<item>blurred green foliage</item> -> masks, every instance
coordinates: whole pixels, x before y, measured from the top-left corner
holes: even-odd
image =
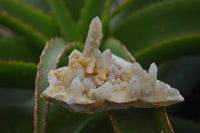
[[[52,38],[61,37],[56,39],[52,39],[44,53],[39,69],[43,71],[39,75],[38,83],[39,95],[48,85],[46,77],[48,71],[67,64],[67,58],[70,52],[74,49],[82,50],[91,19],[96,16],[100,17],[103,23],[103,27],[104,37],[101,43],[101,50],[108,48],[117,55],[127,60],[129,60],[121,46],[123,43],[131,53],[146,70],[152,61],[159,65],[158,77],[168,83],[173,87],[177,88],[185,98],[184,102],[166,108],[172,125],[176,133],[185,133],[189,132],[196,133],[200,133],[200,118],[198,106],[200,105],[200,90],[199,92],[200,80],[199,76],[200,70],[200,13],[200,0],[151,0],[147,1],[135,0],[61,0],[24,0],[20,1],[16,0],[0,0],[0,132],[6,133],[15,132],[33,132],[34,128],[34,97],[35,79],[40,55],[45,46],[45,42]],[[58,132],[83,133],[102,132],[107,133],[114,132],[107,112],[91,115],[73,113],[57,105],[50,104],[47,123],[47,133],[53,133]],[[119,133],[149,133],[162,132],[171,132],[165,120],[161,109],[132,109],[111,111]],[[43,99],[38,98],[39,102],[38,111],[39,114],[38,121],[39,132],[43,132],[44,128],[43,123],[46,103]],[[57,60],[59,55],[62,56]]]

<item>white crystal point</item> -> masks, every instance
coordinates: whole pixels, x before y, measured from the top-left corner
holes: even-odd
[[[100,17],[96,17],[91,21],[91,25],[90,23],[88,34],[85,45],[83,52],[83,55],[87,56],[91,56],[91,54],[95,51],[93,50],[98,49],[103,35],[102,34],[102,24],[99,18]]]
[[[92,113],[111,110],[132,107],[140,107],[144,108],[149,107],[161,107],[170,105],[184,100],[177,89],[171,87],[167,84],[161,81],[157,80],[157,67],[155,63],[152,63],[149,69],[148,73],[143,69],[139,63],[131,63],[115,55],[111,54],[109,48],[102,53],[99,49],[98,50],[102,36],[101,22],[98,17],[97,17],[92,20],[84,49],[82,53],[76,50],[72,51],[69,57],[69,61],[68,66],[60,68],[56,70],[51,70],[48,75],[49,86],[40,96],[51,102],[59,104],[68,109],[77,112],[88,113]]]

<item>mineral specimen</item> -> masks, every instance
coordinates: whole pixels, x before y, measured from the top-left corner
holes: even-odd
[[[177,89],[171,87],[165,83],[161,81],[157,80],[157,68],[155,64],[156,63],[152,63],[149,69],[148,73],[136,62],[132,63],[128,62],[117,56],[112,54],[109,49],[105,50],[103,53],[98,49],[101,41],[102,35],[101,21],[96,16],[92,21],[90,26],[83,53],[75,50],[70,54],[68,66],[60,68],[56,70],[51,70],[48,75],[49,87],[40,95],[45,99],[51,102],[59,104],[71,110],[76,112],[91,113],[125,108],[132,107],[140,107],[144,108],[149,107],[160,107],[170,105],[184,100]]]

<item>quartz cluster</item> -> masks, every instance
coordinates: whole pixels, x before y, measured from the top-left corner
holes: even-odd
[[[68,66],[60,68],[56,70],[51,70],[48,75],[49,86],[40,96],[51,102],[59,104],[71,110],[76,112],[91,113],[110,110],[131,107],[160,107],[170,105],[184,100],[177,89],[171,87],[167,84],[161,81],[157,80],[157,68],[155,64],[156,63],[152,63],[149,69],[148,73],[136,62],[132,63],[128,62],[117,56],[112,54],[109,49],[102,52],[98,49],[101,41],[102,35],[102,27],[101,22],[97,16],[91,22],[89,30],[88,35],[84,49],[82,53],[76,50],[75,50],[70,54]]]

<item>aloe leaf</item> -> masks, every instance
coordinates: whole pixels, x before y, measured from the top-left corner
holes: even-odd
[[[120,133],[138,133],[136,132],[143,133],[153,133],[162,132],[169,133],[171,132],[166,123],[165,120],[163,113],[161,109],[145,109],[131,108],[133,109],[114,111],[112,111],[112,115],[116,125],[117,131]]]
[[[192,36],[184,37],[162,42],[158,44],[153,45],[139,52],[134,54],[134,56],[137,60],[137,61],[143,65],[143,67],[146,67],[150,65],[150,63],[154,62],[158,64],[159,63],[163,61],[167,61],[168,60],[177,58],[182,56],[196,54],[200,54],[200,35],[194,35]]]
[[[18,105],[18,106],[13,107],[9,107],[1,109],[0,110],[0,115],[1,121],[0,119],[1,128],[1,132],[5,133],[9,133],[13,132],[14,133],[29,132],[33,131],[33,113],[32,108],[22,107]]]
[[[84,0],[64,0],[64,1],[66,4],[72,16],[75,21],[79,21],[78,20],[80,16],[81,9],[83,8],[84,4]]]
[[[131,61],[129,57],[128,58],[127,54],[122,47],[122,45],[119,40],[112,38],[108,38],[110,39],[107,39],[103,45],[102,49],[105,50],[106,49],[110,49],[112,53],[128,61]]]
[[[147,1],[135,0],[133,4],[131,4],[131,5],[128,9],[127,8],[125,13],[128,14],[132,13],[131,12],[139,10],[143,8],[151,5],[162,1],[163,0],[149,0]]]
[[[164,40],[168,40],[174,37],[174,38],[179,37],[185,35],[190,35],[195,33],[199,33],[200,29],[199,22],[200,24],[200,19],[199,14],[200,10],[199,6],[200,2],[199,0],[184,1],[180,0],[175,0],[171,1],[167,1],[161,2],[160,3],[149,6],[129,16],[120,23],[114,27],[113,32],[114,36],[124,43],[132,53],[138,52],[140,50],[152,44],[160,42]]]
[[[113,28],[114,27],[122,21],[123,21],[125,17],[128,17],[131,13],[135,12],[139,12],[137,11],[141,10],[146,7],[159,2],[164,1],[162,0],[152,0],[144,1],[138,0],[134,0],[134,2],[132,3],[122,11],[121,12],[117,14],[115,18],[111,20],[111,25],[109,26]],[[114,7],[115,8],[116,8],[121,4],[120,1],[114,1],[113,5]],[[168,0],[164,0],[166,1]]]
[[[20,2],[21,2],[21,1],[28,5],[34,6],[34,7],[44,11],[47,13],[49,12],[49,7],[47,3],[47,0],[15,0]]]
[[[4,38],[0,38],[0,60],[13,61],[13,60],[17,61],[32,62],[38,62],[38,58],[39,54],[31,47],[26,42],[18,40],[19,39],[12,39]]]
[[[168,71],[166,75],[162,77],[162,81],[163,80],[168,83],[174,87],[179,88],[181,92],[184,96],[186,96],[190,95],[192,91],[191,89],[195,87],[199,81],[199,76],[200,68],[199,70],[200,64],[200,57],[199,55],[197,56],[189,56],[181,58],[173,64],[169,70]],[[188,78],[185,77],[187,76]]]
[[[71,112],[64,108],[58,105],[52,104],[50,105],[48,122],[47,131],[48,132],[52,133],[59,132],[64,132],[77,133],[81,133],[88,129],[87,127],[89,123],[91,128],[92,124],[91,124],[92,122],[94,126],[98,124],[99,123],[93,123],[99,120],[106,117],[106,113],[92,114],[93,115],[75,113]]]
[[[86,123],[82,124],[84,125],[81,129],[80,131],[79,129],[79,133],[94,133],[92,132],[99,133],[104,133],[102,132],[109,133],[114,133],[112,126],[112,125],[109,118],[107,114],[101,114],[103,115],[98,115],[98,116],[94,118],[96,119],[89,119]]]
[[[173,126],[174,124],[174,131],[177,133],[189,133],[187,132],[195,133],[199,133],[200,131],[200,125],[199,127],[200,123],[199,122],[195,122],[190,120],[187,120],[182,118],[178,118],[174,117],[176,118],[171,118],[172,124]],[[187,127],[188,128],[183,128],[183,127]]]
[[[81,39],[84,40],[86,39],[87,34],[89,26],[89,25],[92,19],[97,16],[98,16],[100,19],[103,13],[106,0],[87,0],[86,2],[85,0],[85,4],[83,9],[82,12],[79,22],[80,29]]]
[[[120,13],[115,21],[116,23],[116,21],[120,21],[124,19],[123,18],[129,15],[134,12],[136,12],[141,9],[156,3],[159,2],[163,1],[161,0],[152,0],[144,1],[138,0],[134,0],[134,3],[131,3],[130,6],[129,6],[124,10],[121,12]],[[118,6],[119,6],[120,3],[116,1],[115,2],[114,4]],[[116,24],[114,23],[113,23],[114,25]]]
[[[1,87],[10,88],[17,88],[28,89],[26,88],[33,89],[34,87],[34,82],[36,71],[36,64],[32,63],[14,62],[16,61],[12,62],[0,61],[0,85]]]
[[[37,133],[44,132],[46,129],[46,125],[48,110],[48,105],[50,104],[40,97],[40,95],[48,86],[47,76],[50,70],[55,69],[58,63],[58,61],[60,57],[66,48],[67,48],[64,41],[61,39],[57,39],[53,40],[53,38],[49,43],[48,41],[40,57],[40,61],[38,65],[38,69],[36,77],[35,86],[35,94],[34,98],[35,103],[34,110],[34,132]]]
[[[27,103],[26,102],[31,100],[33,97],[33,89],[31,90],[28,88],[24,89],[14,88],[0,88],[0,110],[4,108],[18,106],[21,104]]]
[[[105,8],[102,16],[104,18],[108,16],[111,10],[112,5],[113,1],[114,0],[107,0],[105,4]]]
[[[58,33],[58,31],[56,25],[51,17],[45,14],[39,10],[32,7],[26,5],[21,2],[19,2],[12,0],[1,0],[0,3],[0,10],[8,13],[14,17],[15,17],[21,20],[25,23],[30,25],[35,29],[42,33],[43,33],[48,37],[55,37]]]
[[[170,106],[168,109],[169,114],[173,114],[171,115],[173,116],[183,117],[189,119],[198,120],[199,118],[199,109],[195,107],[199,104],[198,101],[199,95],[198,97],[199,92],[199,88],[198,90],[199,84],[199,77],[200,69],[199,71],[200,63],[200,57],[199,55],[197,56],[189,56],[181,58],[174,63],[172,64],[170,68],[162,78],[162,80],[163,80],[168,83],[172,86],[180,90],[181,94],[184,96],[185,100],[184,102],[175,106]],[[192,113],[191,112],[190,114],[191,110],[193,110]]]
[[[104,18],[103,24],[104,28],[103,26],[104,36],[107,30],[107,26],[108,28],[109,23],[111,20],[112,19],[116,16],[122,11],[128,7],[133,1],[134,3],[134,0],[128,0],[126,1],[118,7],[108,15]]]
[[[28,39],[34,47],[36,47],[40,52],[44,46],[46,39],[42,34],[33,29],[29,26],[14,18],[10,16],[8,15],[10,14],[0,12],[0,23],[6,26],[26,39]]]
[[[69,41],[78,40],[78,35],[79,35],[75,25],[75,23],[70,13],[65,5],[63,0],[56,1],[54,0],[48,0],[49,2],[49,3],[51,10],[55,17],[58,24],[58,26],[61,32],[65,39],[65,40],[69,42]]]

